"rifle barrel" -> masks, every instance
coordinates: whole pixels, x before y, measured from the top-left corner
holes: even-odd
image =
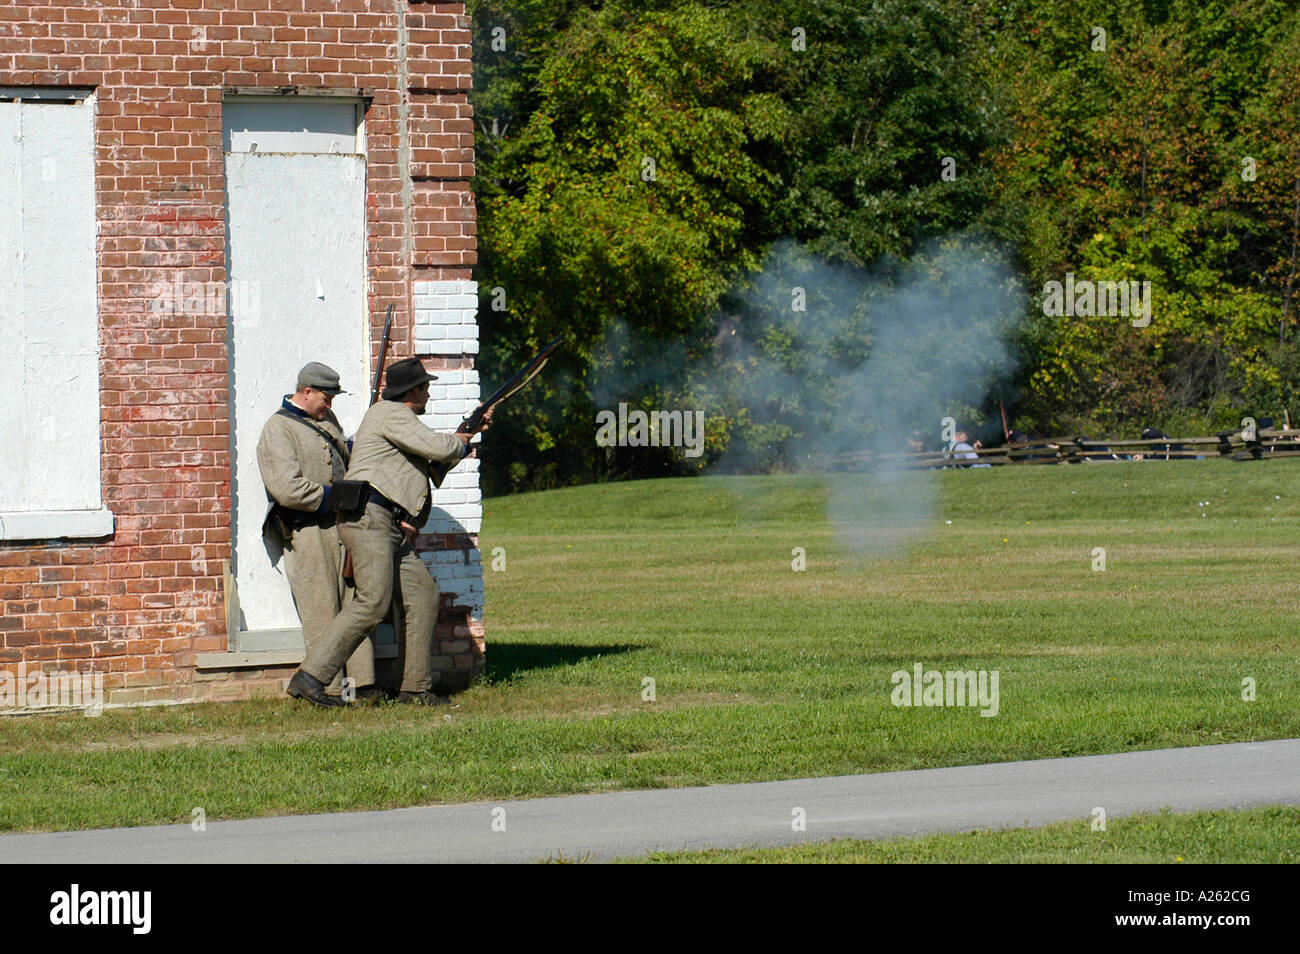
[[[385,360],[389,342],[394,305],[390,303],[387,308],[385,324],[381,342],[381,346],[373,383],[370,404],[375,404],[379,397]]]

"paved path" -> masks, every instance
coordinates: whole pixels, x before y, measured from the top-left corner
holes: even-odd
[[[1042,824],[1091,816],[1095,806],[1104,807],[1108,818],[1170,806],[1177,811],[1300,803],[1300,740],[1284,740],[973,766],[696,788],[613,793],[362,812],[208,822],[206,831],[196,832],[188,825],[0,836],[0,863],[261,862],[529,862],[560,854],[601,860],[638,855],[649,850],[784,844],[849,837],[877,839],[939,832]],[[796,808],[806,814],[806,832],[791,830]]]

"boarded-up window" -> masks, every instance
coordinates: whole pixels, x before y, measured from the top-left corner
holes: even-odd
[[[102,506],[100,464],[100,416],[94,177],[93,97],[64,100],[41,99],[41,92],[0,89],[0,540],[103,536],[112,532],[112,517]]]

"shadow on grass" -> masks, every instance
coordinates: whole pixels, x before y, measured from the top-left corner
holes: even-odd
[[[532,670],[574,665],[588,659],[635,651],[646,647],[628,644],[598,645],[555,645],[489,642],[487,648],[486,678],[490,684],[509,682],[519,673]]]

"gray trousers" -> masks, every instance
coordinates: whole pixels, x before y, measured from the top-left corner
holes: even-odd
[[[402,630],[398,637],[404,655],[402,692],[423,692],[432,687],[431,652],[432,640],[438,612],[439,590],[426,564],[413,551],[392,514],[373,502],[357,515],[341,515],[337,525],[339,536],[352,557],[355,587],[354,598],[346,603],[313,648],[309,646],[302,670],[325,683],[332,679],[358,645],[383,621],[394,599],[401,606]]]
[[[283,553],[286,574],[302,625],[305,645],[309,656],[341,609],[351,600],[351,591],[345,589],[342,573],[343,565],[342,543],[334,525],[326,527],[306,526],[295,530]],[[374,685],[375,672],[372,640],[365,638],[346,661],[346,673],[341,669],[329,684],[329,691],[338,694],[342,689],[342,678],[344,674],[351,678],[355,688]]]

